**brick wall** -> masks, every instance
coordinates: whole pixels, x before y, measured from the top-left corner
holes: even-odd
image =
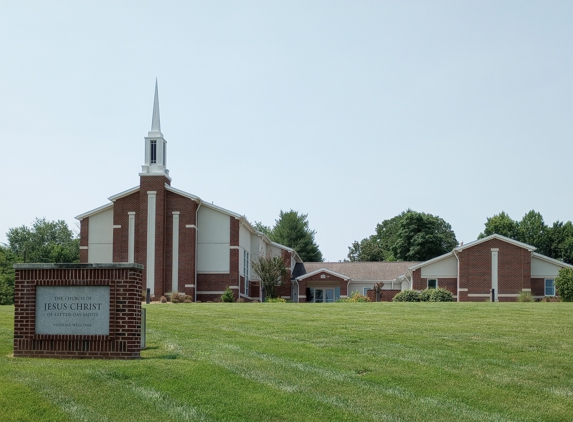
[[[178,285],[175,290],[194,297],[196,288],[184,286],[195,284],[195,263],[196,257],[195,252],[196,246],[197,224],[196,220],[197,204],[195,201],[172,192],[166,191],[166,198],[167,202],[166,211],[166,226],[165,275],[167,291],[172,290],[173,238],[173,212],[179,212],[179,240],[178,247],[179,251],[178,280]],[[185,227],[189,225],[194,227]]]
[[[140,353],[142,265],[122,264],[17,264],[15,274],[14,357],[86,358],[123,359],[139,358]],[[68,335],[36,334],[36,286],[110,286],[110,298],[109,335]]]
[[[531,252],[521,247],[496,239],[492,239],[459,252],[460,266],[460,289],[466,288],[468,295],[477,294],[490,294],[492,286],[492,248],[498,248],[498,294],[519,294],[522,290],[531,288]],[[485,301],[485,297],[476,299]],[[467,297],[471,300],[471,296]]]

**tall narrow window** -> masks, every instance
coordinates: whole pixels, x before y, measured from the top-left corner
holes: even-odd
[[[163,166],[166,166],[166,142],[164,142],[163,145]]]
[[[555,292],[554,279],[545,279],[545,296],[555,296]]]
[[[150,143],[150,149],[151,147],[150,154],[150,163],[152,164],[156,164],[157,156],[157,149],[156,140],[151,140]]]
[[[249,254],[250,253],[245,250],[244,251],[244,266],[243,270],[245,281],[245,295],[249,297]]]

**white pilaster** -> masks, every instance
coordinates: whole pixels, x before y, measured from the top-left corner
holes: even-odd
[[[150,288],[151,295],[154,295],[154,288],[155,280],[154,276],[155,268],[155,249],[156,227],[156,209],[157,191],[147,191],[148,196],[147,235],[147,263],[146,270],[147,288]]]
[[[129,219],[128,226],[128,263],[134,263],[135,261],[134,257],[135,251],[135,212],[128,212]]]
[[[494,301],[498,301],[499,294],[498,285],[498,255],[499,249],[497,248],[492,248],[491,251],[491,260],[492,268],[491,272],[492,276],[492,289],[494,289],[495,293]]]
[[[173,211],[173,225],[172,264],[172,292],[179,292],[178,285],[179,249],[179,227],[180,211]]]

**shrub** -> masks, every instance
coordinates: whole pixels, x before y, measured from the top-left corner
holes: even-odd
[[[397,302],[419,302],[420,300],[420,292],[419,292],[415,290],[405,290],[395,295],[392,301]]]
[[[437,288],[435,289],[431,289],[432,291],[430,298],[431,303],[432,302],[453,302],[454,298],[452,292],[444,288]]]
[[[266,301],[266,302],[271,303],[284,303],[288,302],[284,299],[279,297],[275,298],[268,298]]]
[[[371,302],[370,298],[364,295],[359,293],[359,291],[352,291],[351,294],[348,298],[340,299],[336,302],[359,302],[363,303],[367,302]]]
[[[516,302],[534,302],[534,298],[533,297],[529,291],[521,291],[519,296],[516,300],[518,301]]]
[[[174,303],[190,303],[193,301],[192,297],[184,294],[185,293],[173,292],[171,298],[171,302]]]
[[[230,288],[228,285],[225,291],[221,296],[221,301],[224,302],[234,302],[235,300],[233,292]]]
[[[162,303],[167,303],[167,298],[165,296],[161,296],[160,301]]]
[[[559,273],[554,282],[556,292],[559,297],[565,302],[573,302],[573,268],[562,268]]]
[[[420,301],[425,302],[427,302],[431,301],[432,293],[435,289],[426,289],[420,292]]]

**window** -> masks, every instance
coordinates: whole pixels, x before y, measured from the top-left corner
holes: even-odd
[[[166,142],[164,142],[163,145],[163,166],[166,166]]]
[[[438,280],[436,279],[428,279],[427,282],[427,289],[436,289],[438,286]]]
[[[157,156],[157,147],[156,140],[151,140],[150,143],[150,163],[152,164],[156,164]]]
[[[249,297],[249,255],[250,255],[248,251],[244,250],[244,262],[243,273],[245,280],[245,295]]]
[[[555,292],[554,279],[545,279],[545,296],[555,296]]]
[[[372,289],[369,287],[364,287],[363,290],[363,295],[366,296],[368,295],[368,290]]]

